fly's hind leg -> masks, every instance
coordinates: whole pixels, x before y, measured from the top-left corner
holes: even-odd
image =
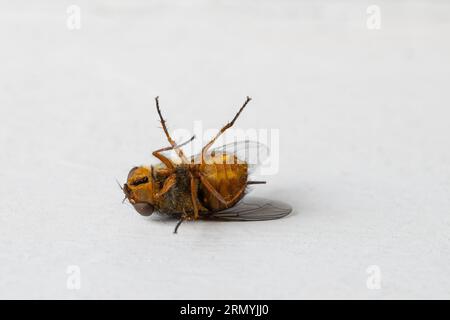
[[[202,151],[202,155],[201,160],[202,158],[202,163],[205,163],[205,158],[207,153],[209,149],[220,136],[228,129],[232,127],[239,116],[246,106],[251,100],[251,98],[247,96],[246,100],[235,116],[232,120],[232,121],[226,124],[218,133],[214,138],[203,147]]]
[[[171,137],[168,131],[166,124],[166,122],[163,117],[160,109],[159,102],[159,97],[155,97],[156,106],[158,114],[159,115],[162,128],[165,134],[167,139],[172,147],[172,149],[176,151],[177,155],[179,156],[183,163],[188,163],[188,161],[182,150],[178,147],[178,149],[176,143]]]
[[[198,198],[197,189],[198,185],[192,173],[190,173],[190,183],[191,193],[191,197],[194,213],[194,220],[197,220],[199,216],[199,210],[197,202],[198,202]]]

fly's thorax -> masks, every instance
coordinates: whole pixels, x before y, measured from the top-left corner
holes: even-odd
[[[181,164],[177,164],[169,175],[175,178],[175,184],[160,197],[159,197],[155,206],[160,213],[178,216],[184,213],[192,213],[193,211],[191,191],[191,178],[195,169],[191,165]],[[154,176],[156,179],[155,187],[161,190],[167,181],[168,177],[167,173],[164,170],[160,172],[155,171]],[[159,180],[159,176],[161,176],[162,180]]]

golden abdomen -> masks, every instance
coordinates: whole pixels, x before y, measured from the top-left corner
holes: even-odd
[[[226,201],[230,201],[227,207],[231,207],[239,201],[243,197],[245,192],[243,192],[247,184],[248,172],[248,166],[246,162],[238,160],[235,155],[225,154],[221,154],[212,156],[205,160],[205,163],[200,165],[200,171],[205,176],[208,181],[222,196]],[[226,208],[226,206],[215,197],[211,193],[205,186],[201,184],[199,190],[199,199],[203,205],[205,207],[211,211],[218,211]]]

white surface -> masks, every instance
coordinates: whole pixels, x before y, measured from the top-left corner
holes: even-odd
[[[39,1],[1,1],[0,13],[0,62],[0,298],[315,298],[450,298],[449,262],[450,196],[449,56],[450,7],[446,1],[377,1],[382,13],[381,30],[366,29],[366,11],[369,1],[345,1],[339,5],[332,1],[214,1],[180,1],[169,4],[165,1]],[[194,120],[203,120],[206,127],[217,128],[231,117],[247,94],[255,98],[238,123],[239,128],[279,128],[281,136],[280,174],[268,178],[269,185],[258,187],[254,195],[278,198],[291,204],[296,211],[286,219],[265,223],[185,223],[176,237],[172,233],[174,222],[138,216],[129,205],[121,205],[122,195],[114,179],[124,180],[131,166],[152,162],[149,152],[166,144],[157,123],[152,98],[159,94],[170,128],[191,128]],[[82,30],[70,31],[66,28],[66,6],[76,3],[82,10]],[[380,290],[368,290],[366,269],[372,265],[380,266],[382,281]],[[81,290],[67,290],[67,266],[78,265],[81,271]]]

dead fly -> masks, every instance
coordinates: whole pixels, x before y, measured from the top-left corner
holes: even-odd
[[[185,220],[210,219],[250,221],[269,220],[281,218],[289,214],[292,210],[288,205],[278,202],[259,199],[253,202],[241,201],[246,194],[248,186],[254,184],[264,184],[264,181],[249,181],[250,164],[239,156],[239,151],[248,152],[250,148],[263,150],[266,146],[255,142],[245,141],[227,145],[211,150],[212,145],[226,130],[232,127],[239,116],[252,98],[248,97],[233,119],[222,128],[213,139],[206,144],[199,155],[187,158],[183,152],[181,147],[192,141],[194,137],[179,145],[171,138],[160,110],[158,97],[156,97],[156,108],[165,134],[170,146],[154,151],[153,155],[161,161],[158,165],[135,167],[129,172],[127,182],[123,187],[126,198],[141,215],[149,216],[155,210],[161,213],[171,215],[180,219],[174,231],[176,233],[178,226]],[[163,152],[175,151],[179,161],[168,158]]]

